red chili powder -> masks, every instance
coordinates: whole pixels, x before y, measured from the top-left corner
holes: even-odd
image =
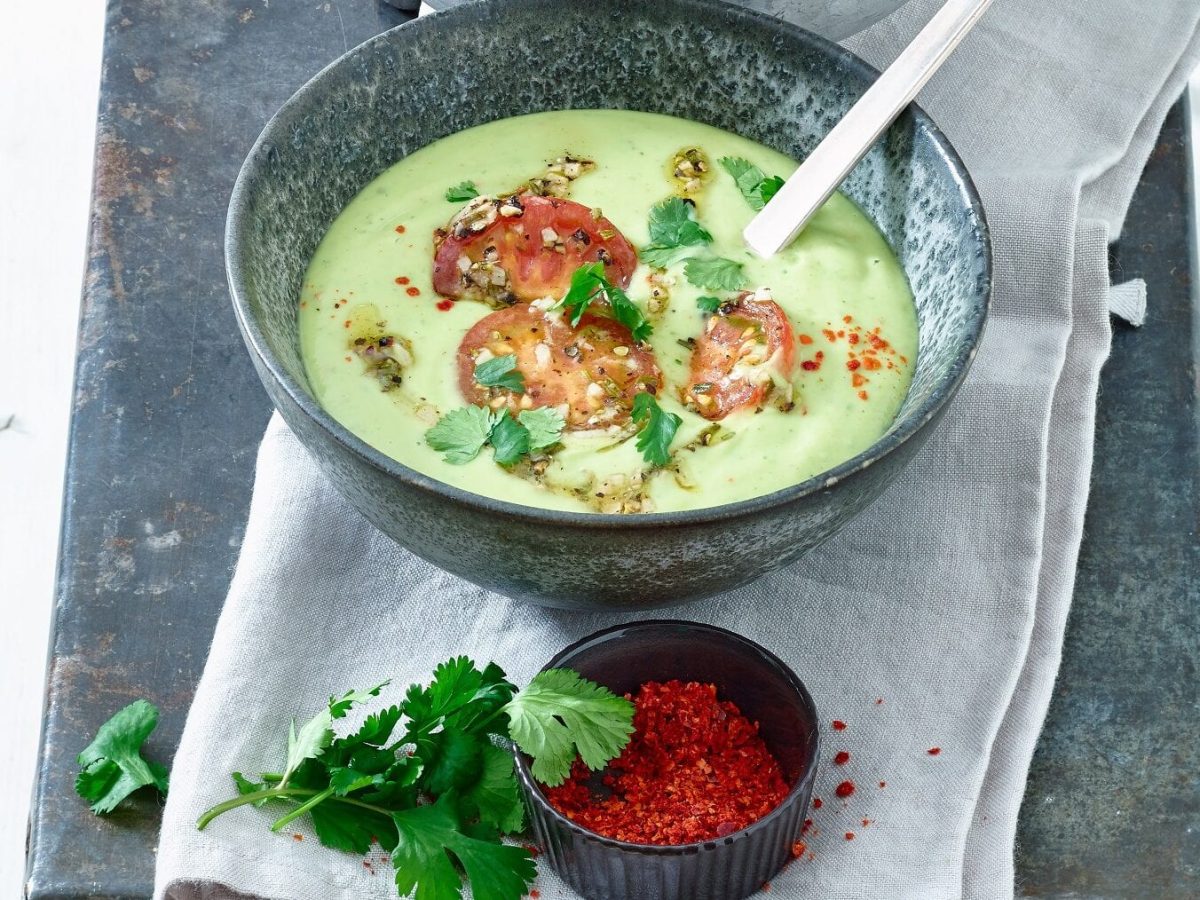
[[[447,299],[443,299],[436,304],[437,308],[441,311],[449,311],[453,305],[453,301]]]
[[[848,841],[854,840],[855,836],[854,832],[845,832],[845,839]]]
[[[931,747],[927,752],[930,756],[935,756],[939,755],[941,751],[941,747]]]
[[[420,295],[420,289],[414,286],[410,286],[405,289],[408,296],[414,297]]]
[[[608,792],[606,796],[593,790],[589,770],[577,759],[565,784],[545,790],[549,804],[580,825],[608,837],[640,844],[675,845],[711,840],[731,834],[762,818],[780,803],[789,791],[780,767],[758,734],[758,725],[745,717],[734,703],[717,699],[716,685],[676,681],[643,683],[634,699],[634,734],[621,755],[610,763],[600,780]]]
[[[847,780],[840,783],[835,790],[835,794],[840,798],[845,798],[851,796],[855,790],[854,782]]]
[[[406,285],[410,283],[410,279],[405,276],[399,276],[395,278],[395,283],[399,285]]]
[[[838,720],[832,720],[832,726],[834,730],[841,731],[847,727],[845,722]]]
[[[396,233],[400,234],[404,234],[406,231],[406,227],[403,225],[397,225],[395,228]]]
[[[812,806],[816,809],[820,809],[823,805],[823,801],[818,797],[814,797],[812,800]]]
[[[837,765],[843,765],[849,761],[851,757],[850,752],[842,750],[837,753],[834,758],[834,763]]]

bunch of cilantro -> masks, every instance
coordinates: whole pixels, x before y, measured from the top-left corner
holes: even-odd
[[[533,858],[526,848],[503,843],[502,836],[522,832],[524,816],[509,739],[533,759],[532,775],[551,787],[564,781],[577,754],[589,768],[598,769],[621,752],[632,732],[632,703],[566,669],[543,670],[520,692],[494,663],[480,671],[468,657],[457,657],[439,665],[429,686],[411,685],[402,702],[371,713],[357,730],[338,736],[333,726],[355,706],[379,695],[384,685],[330,699],[328,706],[298,729],[294,722],[288,736],[286,761],[281,772],[262,774],[257,781],[233,773],[239,795],[204,812],[196,824],[202,829],[219,816],[243,805],[274,808],[273,832],[301,817],[307,817],[322,845],[362,855],[376,840],[391,857],[399,895],[445,899],[462,897],[464,875],[476,900],[519,900],[536,875]]]

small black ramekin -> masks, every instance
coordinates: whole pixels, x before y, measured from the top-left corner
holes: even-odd
[[[643,682],[675,679],[715,684],[720,698],[733,701],[750,720],[757,721],[765,744],[779,762],[791,790],[778,807],[746,828],[717,840],[674,846],[636,844],[607,838],[578,825],[552,807],[531,774],[528,758],[517,752],[517,769],[536,841],[553,869],[587,900],[739,900],[758,890],[790,860],[808,807],[819,749],[817,712],[810,694],[789,667],[763,647],[730,631],[698,623],[682,621],[644,621],[603,630],[574,643],[556,655],[544,668],[567,667],[619,694],[634,693]]]

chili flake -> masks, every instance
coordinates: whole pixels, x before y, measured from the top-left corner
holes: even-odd
[[[845,798],[851,796],[855,790],[854,782],[847,780],[840,783],[835,790],[835,794],[840,798]]]
[[[718,699],[715,685],[676,681],[644,683],[635,696],[634,734],[622,754],[599,776],[604,791],[594,789],[594,778],[581,761],[577,759],[565,784],[545,790],[550,804],[580,825],[605,836],[640,844],[677,845],[721,838],[752,824],[775,808],[789,792],[781,769],[758,733],[758,725],[745,717],[734,703]]]
[[[851,757],[850,752],[842,750],[836,753],[834,760],[835,765],[843,765],[849,761]]]

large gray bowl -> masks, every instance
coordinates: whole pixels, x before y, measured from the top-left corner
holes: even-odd
[[[550,511],[489,499],[439,482],[384,456],[341,426],[315,402],[298,352],[297,297],[307,262],[332,220],[360,189],[396,160],[441,137],[501,117],[559,108],[622,108],[660,112],[711,123],[802,159],[878,74],[861,60],[824,39],[764,15],[711,0],[506,0],[469,4],[396,28],[350,51],[307,83],[270,121],[246,162],[233,192],[226,234],[228,276],[238,320],[258,372],[278,410],[333,483],[368,519],[406,548],[459,576],[510,596],[566,608],[634,609],[665,605],[734,588],[791,562],[835,532],[876,497],[920,447],[967,372],[984,324],[990,293],[990,250],[984,215],[968,174],[938,128],[916,107],[904,115],[852,174],[843,189],[874,219],[898,255],[914,290],[919,318],[920,348],[909,393],[891,430],[867,451],[818,477],[763,497],[698,511],[627,516]]]

